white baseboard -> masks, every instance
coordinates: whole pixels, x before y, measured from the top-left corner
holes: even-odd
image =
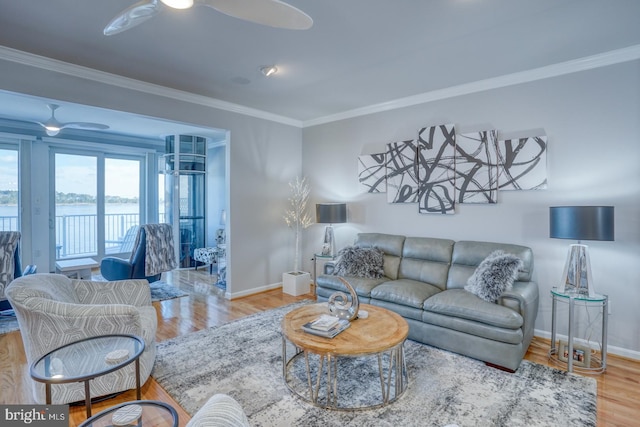
[[[230,294],[228,291],[225,296],[225,297],[230,300],[251,295],[278,288],[282,288],[283,283],[277,283],[259,287],[258,287],[243,291]]]
[[[607,353],[636,360],[640,360],[640,352],[615,346],[607,345]],[[598,343],[593,341],[589,342],[585,340],[576,338],[574,342],[599,350]],[[533,335],[550,340],[551,338],[551,332],[535,329]],[[556,339],[562,339],[566,341],[568,337],[560,334],[556,334]]]

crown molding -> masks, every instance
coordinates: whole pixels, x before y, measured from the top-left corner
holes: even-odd
[[[577,59],[524,71],[449,87],[350,110],[335,114],[304,121],[291,118],[205,96],[153,84],[29,53],[6,47],[0,45],[0,59],[106,84],[185,102],[204,106],[275,122],[299,128],[305,128],[341,120],[398,109],[425,103],[536,81],[640,59],[640,44]]]
[[[97,70],[82,66],[13,49],[0,45],[0,60],[5,60],[50,71],[118,87],[199,105],[266,120],[300,128],[302,125],[302,121],[233,103],[205,96],[166,87]]]
[[[303,121],[303,128],[376,113],[388,111],[449,98],[541,80],[616,64],[640,59],[640,44],[577,59],[524,71],[449,87],[372,105],[314,119]]]

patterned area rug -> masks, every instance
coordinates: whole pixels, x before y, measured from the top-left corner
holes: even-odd
[[[321,409],[308,404],[293,396],[283,383],[281,362],[282,346],[280,323],[284,314],[301,303],[254,315],[216,327],[175,338],[158,344],[158,353],[152,375],[188,413],[193,414],[215,393],[226,393],[237,399],[243,406],[253,426],[441,426],[454,423],[460,426],[596,426],[596,380],[525,361],[514,375],[488,367],[481,362],[411,341],[406,342],[405,351],[409,382],[407,390],[398,400],[383,408],[348,412]],[[363,398],[364,390],[379,390],[380,382],[376,375],[370,379],[359,369],[340,369],[341,399]]]
[[[160,301],[188,296],[189,294],[163,281],[157,281],[150,284],[152,301]],[[18,330],[19,328],[18,323],[15,316],[4,316],[0,316],[0,335]],[[92,280],[104,281],[104,279],[99,276],[93,276]]]

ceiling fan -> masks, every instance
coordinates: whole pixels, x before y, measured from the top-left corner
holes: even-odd
[[[196,6],[206,6],[232,17],[260,24],[277,28],[301,30],[309,29],[313,24],[312,18],[297,8],[279,0],[142,0],[126,9],[111,20],[104,30],[104,34],[108,36],[116,34],[138,25],[163,11],[168,7],[176,9],[186,9]]]
[[[51,117],[45,122],[36,122],[44,128],[47,135],[50,136],[57,136],[61,130],[67,128],[71,128],[95,130],[104,130],[109,129],[109,126],[103,124],[86,122],[74,122],[60,123],[55,117],[55,112],[60,106],[52,103],[47,105],[51,112]]]

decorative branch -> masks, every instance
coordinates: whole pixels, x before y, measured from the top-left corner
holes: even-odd
[[[288,227],[293,229],[295,234],[295,247],[294,272],[298,271],[299,256],[300,248],[300,231],[310,226],[314,222],[307,210],[307,205],[310,192],[310,188],[305,177],[301,178],[297,177],[289,183],[291,194],[289,198],[289,207],[285,210],[284,219]]]

